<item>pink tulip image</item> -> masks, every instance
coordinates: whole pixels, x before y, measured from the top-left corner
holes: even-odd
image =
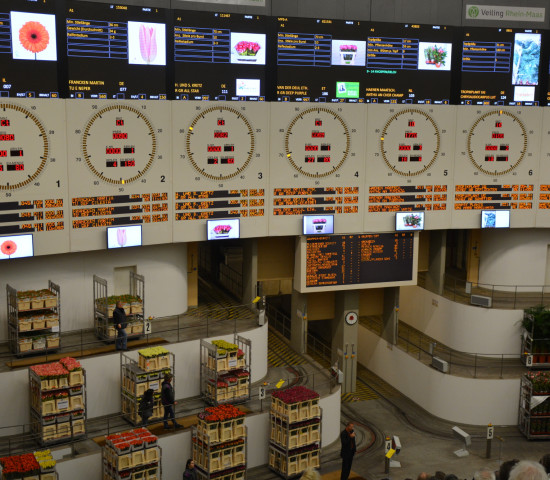
[[[139,29],[139,35],[140,49],[141,55],[144,61],[150,63],[154,61],[157,55],[156,31],[154,27],[146,27],[145,25],[141,25]]]
[[[124,247],[126,245],[127,241],[126,230],[123,228],[119,228],[121,229],[117,229],[117,241],[120,247]]]

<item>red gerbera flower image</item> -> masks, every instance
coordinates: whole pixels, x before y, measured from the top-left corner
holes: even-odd
[[[1,252],[5,255],[11,256],[12,255],[16,252],[17,248],[17,244],[10,240],[8,240],[3,242],[0,246],[0,248]]]
[[[19,40],[22,46],[27,50],[36,54],[46,49],[49,43],[50,39],[48,31],[41,23],[33,21],[29,21],[22,26],[19,32]]]

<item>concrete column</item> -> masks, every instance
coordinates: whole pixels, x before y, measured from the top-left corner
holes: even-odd
[[[340,291],[335,293],[335,313],[332,322],[332,364],[338,363],[339,369],[343,372],[344,376],[342,387],[342,393],[354,392],[356,388],[357,362],[358,334],[359,291]]]
[[[250,304],[257,294],[256,289],[258,274],[257,262],[258,256],[257,239],[253,238],[243,240],[243,252],[242,275],[242,298],[241,300],[243,304]]]
[[[429,263],[426,281],[426,287],[427,289],[440,295],[443,295],[444,285],[444,280],[446,256],[447,230],[435,230],[430,232],[429,259]]]
[[[307,352],[307,294],[303,294],[295,290],[293,290],[291,298],[291,332],[290,345],[295,351],[302,354]]]
[[[388,287],[384,289],[384,300],[383,323],[382,338],[392,345],[397,343],[398,314],[399,298],[399,287]]]

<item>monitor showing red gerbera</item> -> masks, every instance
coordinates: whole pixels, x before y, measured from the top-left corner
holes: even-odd
[[[3,0],[0,4],[0,22],[2,34],[0,38],[0,62],[2,69],[0,92],[0,96],[4,97],[41,98],[58,98],[59,94],[57,70],[58,52],[57,53],[55,4],[54,0],[46,0],[39,2],[33,2],[26,0]]]
[[[24,234],[20,235],[0,236],[0,260],[17,259],[15,258],[31,257],[34,255],[33,242],[33,234]]]

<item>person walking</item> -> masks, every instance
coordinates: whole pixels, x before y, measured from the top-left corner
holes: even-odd
[[[178,403],[175,400],[175,396],[173,387],[171,383],[174,376],[170,373],[166,373],[164,377],[164,381],[162,382],[161,395],[161,401],[164,408],[164,415],[163,420],[165,429],[169,429],[168,419],[171,419],[176,429],[183,427],[177,423],[175,419],[174,406]]]
[[[186,468],[183,474],[183,480],[197,480],[197,474],[195,468],[195,463],[193,459],[188,459],[188,460],[186,464]]]
[[[153,412],[154,404],[154,392],[151,388],[145,391],[145,392],[141,400],[139,405],[138,412],[142,420],[142,426],[147,426],[148,422],[148,419],[152,416]]]
[[[121,301],[116,302],[116,307],[113,312],[113,319],[114,327],[117,332],[116,345],[116,350],[127,351],[127,332],[126,334],[127,321],[126,314]]]
[[[352,422],[348,422],[345,429],[341,433],[340,437],[341,443],[341,452],[340,454],[342,459],[341,480],[348,480],[351,470],[352,463],[354,455],[356,451],[356,443],[355,439],[356,435],[354,431],[354,425]]]

